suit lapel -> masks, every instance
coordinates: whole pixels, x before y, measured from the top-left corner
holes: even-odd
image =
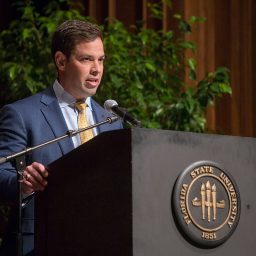
[[[94,118],[96,123],[98,123],[106,120],[107,118],[108,117],[112,115],[104,109],[96,102],[92,99],[91,100],[91,104],[93,111]],[[99,133],[101,133],[105,131],[110,130],[106,128],[106,125],[102,125],[97,128]]]
[[[57,99],[55,95],[52,87],[49,87],[42,96],[41,101],[43,104],[41,110],[47,122],[53,133],[56,138],[65,135],[68,130],[66,123],[61,110],[58,103]],[[63,155],[74,149],[74,146],[71,138],[66,138],[64,139],[59,141],[58,143],[60,147],[63,154]]]

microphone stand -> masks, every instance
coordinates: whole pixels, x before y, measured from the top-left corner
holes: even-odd
[[[17,239],[18,251],[17,255],[20,256],[24,255],[23,254],[22,233],[22,208],[27,204],[22,204],[22,197],[21,184],[23,180],[24,176],[23,178],[24,170],[26,165],[25,160],[25,156],[29,153],[37,149],[64,139],[68,137],[70,138],[80,133],[107,123],[111,124],[119,119],[117,116],[111,116],[113,117],[108,117],[106,120],[90,126],[81,129],[75,130],[69,130],[63,135],[51,140],[35,146],[26,148],[26,149],[14,154],[5,157],[1,157],[0,160],[0,164],[2,164],[6,162],[11,161],[13,162],[17,171],[18,191],[18,230]]]

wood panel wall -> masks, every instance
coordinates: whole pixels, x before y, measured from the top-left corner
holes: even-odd
[[[195,55],[198,63],[198,79],[204,77],[206,73],[214,70],[219,66],[224,66],[230,69],[231,84],[233,92],[232,96],[225,96],[221,100],[217,100],[215,106],[208,109],[207,113],[208,127],[209,131],[231,135],[250,136],[256,137],[256,118],[254,118],[256,109],[256,51],[255,47],[256,43],[256,1],[251,0],[173,0],[173,10],[187,17],[194,15],[206,17],[207,21],[203,24],[199,24],[195,26],[192,34],[189,39],[193,41],[198,45],[198,49]],[[74,0],[74,2],[82,2],[85,7],[84,14],[94,17],[99,23],[103,23],[106,17],[116,18],[122,21],[128,26],[132,24],[137,20],[147,19],[146,27],[158,28],[169,29],[175,27],[175,22],[165,5],[163,5],[164,15],[164,19],[162,23],[153,19],[150,19],[147,8],[147,2],[156,2],[156,0]],[[1,13],[9,13],[2,10],[9,7],[9,1],[3,0],[0,4]],[[1,23],[5,21],[4,16],[1,16]]]
[[[213,0],[205,1],[201,0],[193,1],[186,0],[187,5],[185,8],[187,15],[194,14],[201,15],[207,17],[207,22],[194,34],[195,40],[199,47],[198,53],[199,75],[218,66],[227,66],[230,70],[231,84],[233,92],[232,97],[224,97],[224,99],[216,103],[216,107],[208,113],[209,124],[212,129],[225,134],[248,136],[256,136],[254,113],[256,109],[256,104],[254,100],[256,96],[254,83],[255,79],[255,52],[253,45],[256,43],[255,28],[255,23],[256,5],[254,0]]]
[[[198,79],[203,78],[207,73],[216,69],[216,67],[223,66],[229,68],[230,72],[231,84],[233,92],[232,96],[225,96],[221,99],[215,102],[215,106],[208,109],[207,114],[207,126],[209,131],[225,134],[256,137],[256,118],[254,118],[256,107],[256,86],[254,86],[256,79],[256,51],[254,45],[256,45],[256,33],[254,33],[256,26],[256,1],[251,0],[173,0],[173,10],[182,14],[187,18],[193,15],[206,17],[206,23],[194,25],[193,34],[188,38],[197,44],[198,50],[194,56],[198,63]],[[164,14],[164,19],[162,24],[155,20],[149,18],[147,8],[147,4],[151,0],[132,0],[128,1],[124,0],[95,0],[87,1],[82,1],[90,5],[88,15],[95,15],[96,10],[101,8],[103,2],[108,5],[105,15],[122,20],[127,26],[134,23],[137,19],[148,19],[147,26],[157,28],[169,29],[176,26],[166,6],[163,6]],[[101,22],[104,18],[99,15],[94,17]]]

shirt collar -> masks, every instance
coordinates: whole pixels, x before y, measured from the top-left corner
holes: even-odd
[[[69,106],[71,106],[73,107],[76,101],[76,100],[72,95],[65,91],[63,87],[61,85],[56,79],[53,85],[53,88],[60,106],[62,108]],[[87,97],[85,101],[92,112],[91,101],[91,97]]]

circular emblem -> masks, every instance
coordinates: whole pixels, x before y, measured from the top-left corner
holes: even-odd
[[[177,180],[174,188],[172,200],[173,212],[177,221],[178,227],[188,240],[199,247],[208,248],[216,247],[226,241],[234,231],[238,223],[240,214],[240,198],[238,189],[231,175],[225,171],[216,163],[208,161],[200,161],[191,165],[184,171],[180,175]]]

